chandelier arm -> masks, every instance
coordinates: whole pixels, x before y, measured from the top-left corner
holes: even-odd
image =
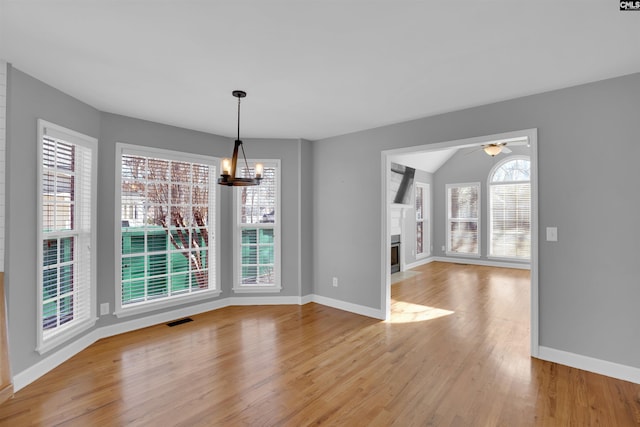
[[[247,172],[250,170],[248,165],[248,161],[247,161],[243,145],[242,143],[240,146],[242,150],[242,154],[245,162],[245,165]]]

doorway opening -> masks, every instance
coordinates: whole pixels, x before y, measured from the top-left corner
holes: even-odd
[[[530,352],[532,356],[537,357],[539,344],[538,333],[539,328],[538,307],[538,207],[537,180],[538,173],[537,154],[537,128],[518,131],[436,143],[390,150],[386,150],[381,152],[382,184],[381,210],[382,214],[381,241],[381,291],[382,311],[385,320],[389,320],[391,313],[391,254],[392,214],[392,205],[389,200],[390,188],[391,163],[400,156],[424,154],[436,157],[447,151],[483,151],[490,156],[493,149],[487,150],[487,146],[503,145],[507,147],[516,141],[526,141],[530,157],[531,215],[530,233],[531,239],[530,258]],[[492,265],[499,265],[499,262],[492,262]],[[502,266],[514,266],[507,263]],[[431,241],[434,245],[440,242]],[[444,211],[445,208],[437,207]]]

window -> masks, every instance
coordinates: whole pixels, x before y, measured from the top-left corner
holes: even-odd
[[[234,292],[272,292],[281,290],[280,277],[280,205],[279,160],[266,160],[262,162],[264,166],[264,177],[259,186],[240,187],[236,193],[235,214],[236,229],[234,240],[237,255]],[[253,176],[253,169],[244,167],[241,172],[242,176]]]
[[[463,255],[479,255],[479,239],[480,183],[472,183],[470,184],[448,184],[446,188],[447,190],[447,253]]]
[[[96,232],[95,228],[96,196],[97,140],[39,119],[38,124],[39,139],[38,150],[39,193],[38,240],[38,283],[39,313],[38,326],[39,330],[37,351],[44,353],[95,324],[95,259],[91,249],[95,247]]]
[[[531,196],[530,173],[530,159],[525,156],[514,156],[506,159],[496,165],[489,175],[489,209],[490,213],[489,226],[489,257],[514,258],[526,260],[530,260],[531,234]]]
[[[428,207],[428,202],[430,198],[429,184],[416,183],[415,190],[415,202],[416,224],[416,248],[415,252],[417,258],[428,256],[430,253],[430,248],[429,225],[428,218],[429,214]]]
[[[120,277],[116,298],[116,315],[131,314],[201,298],[203,294],[220,293],[216,288],[216,271],[214,238],[215,226],[215,195],[216,159],[164,150],[118,144],[118,154],[117,175],[119,179],[117,198],[120,202],[117,218],[117,273]]]

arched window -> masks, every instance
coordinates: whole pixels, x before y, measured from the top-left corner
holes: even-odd
[[[493,257],[529,260],[531,253],[531,196],[530,173],[530,161],[528,156],[511,156],[498,163],[491,171],[489,175],[489,256]]]

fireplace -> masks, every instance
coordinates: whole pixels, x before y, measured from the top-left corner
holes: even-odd
[[[400,272],[400,235],[391,235],[391,273]]]

